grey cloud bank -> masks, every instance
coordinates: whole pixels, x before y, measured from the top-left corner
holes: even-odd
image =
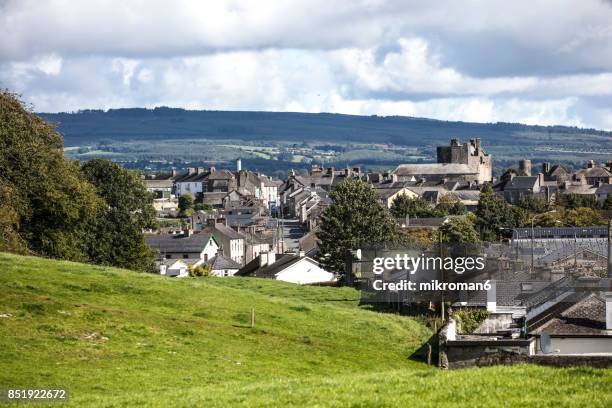
[[[486,122],[505,121],[532,124],[560,124],[612,129],[612,4],[603,1],[455,2],[356,1],[224,2],[86,1],[0,1],[0,86],[22,93],[36,110],[52,112],[81,109],[163,105],[202,109],[265,110],[420,116],[442,119]]]

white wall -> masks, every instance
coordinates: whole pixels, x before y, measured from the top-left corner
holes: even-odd
[[[577,354],[602,353],[612,353],[612,336],[604,337],[591,338],[585,337],[581,338],[557,337],[551,337],[551,354]],[[540,348],[539,337],[536,350],[537,354],[543,354]],[[554,350],[559,350],[559,352],[555,353]]]
[[[208,260],[212,259],[216,255],[219,250],[219,246],[216,243],[212,237],[211,236],[208,243],[202,252],[201,251],[200,258],[203,259]]]
[[[212,272],[214,276],[222,277],[227,276],[234,276],[238,269],[227,269],[223,270],[213,270]]]
[[[301,284],[316,283],[333,281],[334,277],[334,274],[326,271],[306,258],[303,259],[284,270],[276,275],[276,279],[287,282]]]
[[[179,196],[185,193],[191,193],[195,197],[196,193],[203,192],[203,182],[175,182],[176,190],[176,195]]]

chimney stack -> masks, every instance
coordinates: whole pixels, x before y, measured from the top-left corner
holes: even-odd
[[[238,173],[239,172],[242,170],[242,165],[240,157],[238,160],[237,158],[236,168]]]
[[[259,254],[259,266],[262,267],[266,266],[268,263],[268,254],[267,252],[263,252]]]
[[[544,174],[548,174],[550,171],[550,164],[549,162],[546,162],[542,163],[542,171]]]
[[[191,168],[191,167],[186,170],[188,170],[188,174],[190,175],[195,174],[196,169],[195,168]]]
[[[268,260],[267,265],[271,265],[275,263],[276,259],[276,253],[273,251],[269,251],[267,255],[268,255]]]
[[[492,313],[496,313],[496,282],[493,280],[491,280],[491,289],[489,289],[486,293],[487,311],[491,312]]]
[[[519,161],[519,170],[526,176],[531,176],[532,168],[531,160],[525,159]]]

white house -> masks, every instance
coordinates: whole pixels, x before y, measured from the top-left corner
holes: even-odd
[[[237,276],[247,276],[269,278],[297,284],[308,284],[317,283],[332,282],[336,279],[334,274],[323,269],[316,261],[304,255],[302,251],[299,255],[289,254],[285,254],[277,256],[274,252],[261,253],[260,255],[237,272]]]
[[[178,277],[180,278],[189,276],[189,272],[187,263],[181,260],[177,260],[169,264],[162,262],[159,266],[160,270],[160,274],[165,276],[172,277]]]
[[[212,273],[214,276],[223,277],[233,276],[237,273],[241,266],[236,262],[230,258],[226,257],[222,255],[216,255],[213,259],[209,261],[209,265],[210,265],[212,269]]]
[[[184,260],[191,259],[199,259],[207,261],[217,255],[221,246],[220,241],[212,234],[205,233],[203,232],[194,234],[192,230],[188,230],[181,234],[154,234],[145,236],[146,243],[153,249],[159,251],[159,258],[164,260],[175,259],[180,259]]]
[[[205,171],[201,166],[197,168],[188,168],[187,172],[177,176],[174,180],[175,195],[179,198],[182,194],[189,193],[195,197],[199,193],[201,193],[206,190],[204,186],[207,182],[209,172]]]

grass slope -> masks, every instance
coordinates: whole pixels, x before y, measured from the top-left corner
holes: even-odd
[[[577,369],[561,370],[532,366],[506,367],[442,372],[408,358],[432,333],[411,318],[373,312],[357,307],[358,293],[348,288],[305,287],[258,279],[225,278],[175,280],[111,268],[0,254],[0,387],[68,387],[71,403],[76,406],[259,406],[284,405],[333,406],[463,405],[482,406],[518,404],[611,406],[611,370]],[[255,329],[248,326],[251,307],[256,309],[257,323]]]

